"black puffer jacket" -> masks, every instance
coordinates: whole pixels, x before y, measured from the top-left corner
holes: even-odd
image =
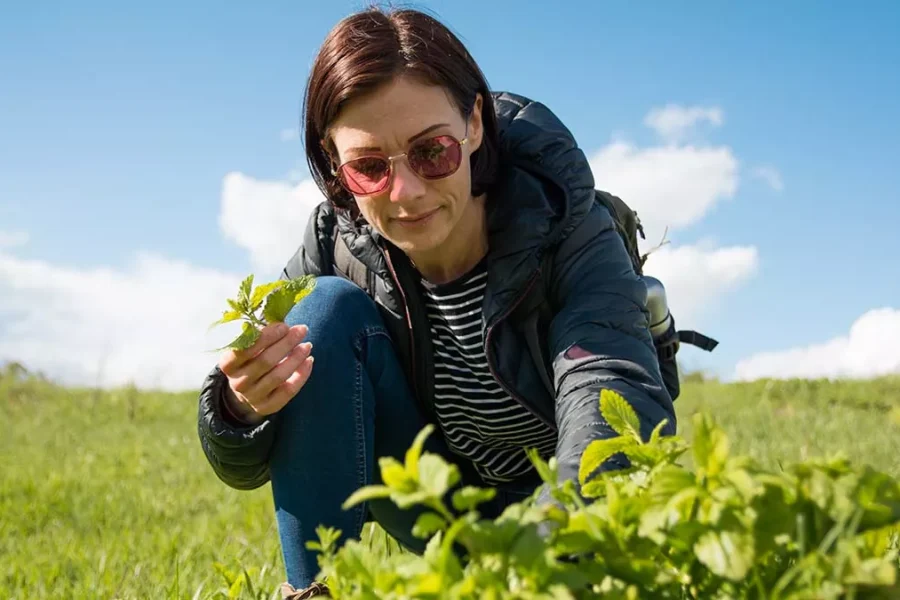
[[[598,399],[601,389],[617,390],[639,413],[646,436],[665,417],[670,422],[663,433],[675,433],[674,405],[664,386],[648,327],[645,284],[635,271],[609,212],[595,200],[594,180],[586,158],[567,129],[546,106],[516,95],[499,92],[493,96],[501,130],[502,171],[499,184],[489,195],[488,222],[489,234],[488,277],[483,306],[486,355],[495,376],[511,395],[558,431],[557,459],[561,478],[577,479],[580,455],[590,441],[616,435],[600,416]],[[416,292],[415,274],[405,256],[365,224],[359,226],[324,202],[311,215],[303,243],[284,269],[283,277],[339,274],[334,271],[334,236],[341,235],[353,254],[367,267],[375,296],[418,398],[430,413],[433,379],[432,349],[423,301]],[[267,458],[279,425],[277,414],[255,427],[233,427],[223,420],[220,409],[226,380],[216,367],[205,380],[199,399],[199,435],[204,451],[217,475],[231,487],[250,490],[268,482]],[[549,296],[557,311],[549,325],[546,347],[554,373],[555,398],[548,392],[526,346],[515,309],[535,292],[543,254],[553,252]]]

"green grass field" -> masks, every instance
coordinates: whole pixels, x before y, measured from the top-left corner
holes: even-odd
[[[0,446],[0,598],[14,600],[41,598],[92,599],[271,598],[284,577],[268,485],[251,493],[229,489],[216,478],[202,455],[196,433],[196,395],[59,389],[43,383],[20,383],[0,379],[0,407],[4,424]],[[769,466],[840,452],[900,477],[900,377],[864,382],[839,383],[796,381],[732,385],[688,380],[677,403],[681,433],[690,439],[689,419],[694,411],[710,412],[726,430],[736,452],[750,454]],[[229,585],[242,572],[244,577]]]

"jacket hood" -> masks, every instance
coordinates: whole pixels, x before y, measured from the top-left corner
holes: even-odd
[[[551,110],[544,105],[520,95],[504,92],[494,93],[494,102],[500,135],[501,180],[490,208],[499,228],[509,218],[530,223],[527,231],[541,239],[532,241],[532,246],[543,247],[554,244],[584,218],[594,201],[594,178],[585,154],[578,146],[573,135]]]

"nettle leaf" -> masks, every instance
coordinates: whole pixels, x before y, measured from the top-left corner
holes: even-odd
[[[416,580],[415,584],[411,590],[413,598],[425,598],[440,595],[443,589],[444,583],[444,578],[438,573],[431,573],[422,574]]]
[[[264,299],[272,292],[285,284],[285,280],[279,280],[261,285],[254,289],[249,302],[251,310],[255,311],[261,306]]]
[[[391,490],[388,486],[373,485],[360,488],[353,492],[345,501],[341,507],[345,510],[363,502],[375,499],[383,498],[387,498],[391,495]]]
[[[661,439],[662,431],[669,422],[669,419],[663,418],[652,431],[648,444],[654,445],[658,443]]]
[[[457,466],[448,463],[438,455],[429,453],[425,453],[419,460],[419,485],[431,495],[438,498],[442,498],[459,480],[459,471]]]
[[[422,514],[418,517],[412,530],[412,534],[417,537],[424,539],[446,528],[447,522],[443,517],[433,512],[427,512]]]
[[[228,298],[227,301],[228,304],[232,310],[241,314],[244,314],[248,312],[245,308],[243,304],[237,300]]]
[[[378,459],[378,464],[381,469],[381,479],[390,489],[400,492],[410,492],[415,491],[418,486],[415,477],[411,477],[399,462],[393,456],[384,456]]]
[[[656,472],[649,490],[652,499],[656,502],[669,502],[675,495],[688,489],[693,489],[696,483],[696,479],[694,474],[683,467],[676,465],[666,465]]]
[[[418,478],[418,467],[425,441],[431,434],[434,430],[433,424],[427,424],[419,432],[405,455],[405,468],[407,472],[411,477]]]
[[[242,305],[249,307],[254,275],[250,273],[240,284],[238,300]]]
[[[308,275],[290,280],[291,288],[295,295],[294,300],[295,303],[299,302],[307,296],[314,290],[316,283],[315,277],[311,275]]]
[[[261,333],[254,325],[249,322],[244,322],[243,325],[241,334],[230,343],[217,350],[222,350],[229,348],[236,350],[246,350],[252,347],[260,337]]]
[[[475,552],[481,554],[489,554],[506,553],[516,538],[521,529],[521,525],[514,520],[495,521],[483,520],[474,523],[460,534],[460,540],[470,552]]]
[[[602,478],[596,478],[584,484],[581,490],[581,495],[589,499],[595,499],[605,497],[607,490],[607,481]]]
[[[463,512],[475,509],[478,505],[492,500],[496,495],[496,489],[492,488],[480,488],[472,486],[467,486],[458,490],[453,494],[452,501],[454,508],[459,511]]]
[[[222,317],[213,323],[208,327],[212,328],[222,324],[235,321],[241,319],[243,315],[242,311],[236,310],[232,310],[224,312]]]
[[[701,414],[695,415],[694,422],[693,454],[696,468],[704,470],[708,476],[716,476],[724,467],[729,455],[729,442],[723,431],[715,425],[709,415]]]
[[[536,562],[543,557],[546,541],[539,535],[536,525],[531,525],[520,528],[508,552],[509,559],[517,563],[526,569],[530,569],[534,567]]]
[[[597,440],[592,441],[583,452],[580,463],[579,470],[579,481],[583,486],[592,473],[611,457],[619,453],[624,452],[636,444],[633,438],[627,437],[620,435],[619,437]]]
[[[416,478],[410,476],[402,464],[392,457],[387,456],[379,458],[379,463],[382,480],[391,490],[404,493],[413,492],[418,488]]]
[[[648,445],[633,443],[633,445],[626,449],[626,454],[630,461],[635,465],[651,468],[661,463],[667,457],[667,453],[661,448]]]
[[[755,480],[749,471],[737,468],[726,471],[724,475],[725,478],[741,496],[744,502],[751,502],[754,497],[764,492],[765,488],[759,481]]]
[[[629,436],[637,442],[642,442],[640,431],[640,421],[634,410],[622,396],[613,390],[603,389],[600,395],[600,408],[602,416],[617,433],[622,436]]]
[[[426,504],[432,498],[425,490],[417,489],[410,492],[404,492],[392,491],[390,498],[397,506],[403,509],[407,509],[414,506]]]
[[[294,306],[313,291],[316,281],[313,276],[304,276],[299,278],[284,281],[281,286],[268,295],[263,311],[264,318],[269,322],[283,322]]]
[[[551,457],[548,461],[542,459],[537,448],[527,448],[526,453],[544,483],[552,485],[556,485],[558,477],[557,461],[555,456]]]
[[[287,316],[295,304],[293,297],[294,296],[289,289],[283,286],[269,295],[266,299],[263,309],[263,316],[267,323],[284,322]]]
[[[755,554],[753,536],[744,532],[721,530],[707,532],[701,536],[694,546],[694,551],[698,560],[716,575],[735,581],[740,581],[744,579],[753,565]]]

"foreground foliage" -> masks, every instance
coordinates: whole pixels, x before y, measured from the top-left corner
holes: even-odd
[[[269,485],[252,491],[234,490],[222,484],[209,468],[196,440],[196,392],[140,391],[130,386],[105,390],[60,386],[14,362],[0,368],[0,413],[6,426],[0,440],[0,599],[17,600],[44,598],[88,599],[277,600],[284,573]],[[748,454],[768,468],[781,471],[781,462],[802,462],[813,456],[841,450],[856,464],[868,463],[900,478],[900,421],[891,416],[900,412],[900,376],[855,382],[806,380],[736,383],[685,380],[677,407],[680,433],[689,441],[694,439],[693,413],[710,412],[726,432],[735,453]],[[393,564],[384,557],[397,554],[397,545],[379,527],[367,523],[360,542],[381,565]],[[678,461],[689,466],[693,459],[689,451]]]
[[[346,507],[377,497],[389,498],[401,507],[422,506],[428,509],[417,521],[415,534],[429,540],[425,555],[399,554],[386,557],[373,553],[369,546],[352,540],[338,548],[339,530],[318,528],[319,541],[309,544],[320,552],[321,571],[337,598],[556,599],[596,598],[900,598],[898,543],[900,519],[900,481],[869,467],[856,467],[845,458],[807,460],[782,470],[766,470],[749,457],[733,455],[724,431],[705,413],[694,416],[692,445],[677,437],[659,436],[660,426],[644,441],[637,416],[621,396],[605,391],[600,398],[601,411],[620,437],[592,442],[582,455],[579,495],[572,481],[558,486],[554,458],[547,462],[530,453],[554,501],[538,503],[539,491],[527,501],[511,506],[496,520],[481,518],[477,505],[493,497],[494,489],[458,488],[459,471],[436,454],[422,453],[422,444],[432,430],[426,427],[409,450],[403,464],[389,457],[379,460],[385,485],[362,487],[347,500]],[[625,454],[630,466],[624,470],[599,469],[611,456]],[[681,466],[679,459],[690,451],[693,468]]]

